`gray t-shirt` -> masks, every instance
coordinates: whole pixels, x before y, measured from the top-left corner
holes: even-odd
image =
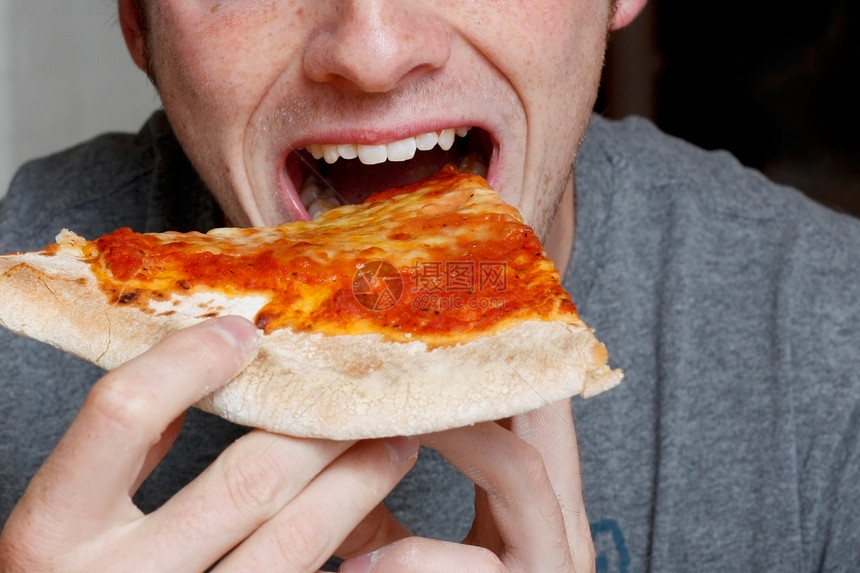
[[[573,402],[581,449],[587,506],[598,553],[598,571],[779,571],[854,570],[860,567],[860,289],[860,222],[814,205],[797,192],[774,185],[722,153],[707,153],[668,137],[640,119],[616,123],[595,117],[577,164],[577,231],[574,254],[565,281],[583,317],[609,346],[612,364],[626,370],[625,383],[603,396]],[[108,135],[22,168],[0,208],[0,252],[41,248],[64,226],[91,238],[125,225],[140,231],[207,229],[222,224],[220,213],[178,147],[162,113],[156,113],[138,135]],[[0,348],[0,519],[5,519],[29,479],[65,429],[100,370],[45,346],[1,331]],[[457,540],[469,529],[472,485],[432,452],[423,450],[417,467],[389,497],[388,504],[416,534]],[[192,410],[174,448],[135,498],[144,511],[153,509],[194,476],[244,429]]]

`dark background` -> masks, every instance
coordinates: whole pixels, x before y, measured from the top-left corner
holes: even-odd
[[[802,4],[771,0],[731,0],[707,3],[684,0],[651,0],[638,20],[612,37],[597,111],[614,118],[636,113],[651,119],[664,130],[708,149],[728,149],[744,164],[761,170],[773,180],[798,187],[821,203],[860,216],[860,87],[856,84],[860,73],[860,2],[856,0],[824,0]]]

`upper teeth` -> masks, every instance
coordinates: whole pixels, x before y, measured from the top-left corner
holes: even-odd
[[[352,144],[311,144],[304,148],[317,160],[323,159],[330,164],[334,163],[339,159],[353,159],[358,158],[361,163],[368,165],[378,164],[387,161],[406,161],[413,158],[417,150],[426,151],[433,149],[437,144],[446,151],[452,148],[456,136],[464,137],[470,128],[466,127],[445,129],[439,132],[431,132],[385,144],[374,145]]]

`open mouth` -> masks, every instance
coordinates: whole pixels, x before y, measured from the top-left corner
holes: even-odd
[[[375,192],[416,182],[433,175],[447,164],[457,165],[461,171],[486,176],[494,148],[490,135],[480,128],[459,127],[428,133],[381,145],[335,144],[312,144],[291,153],[289,170],[300,200],[310,219],[341,205],[361,203]]]

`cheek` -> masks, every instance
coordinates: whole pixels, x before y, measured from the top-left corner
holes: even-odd
[[[279,7],[285,3],[251,2],[180,2],[160,3],[152,37],[153,72],[168,113],[178,120],[210,123],[221,128],[241,123],[264,96],[268,88],[276,79],[294,49],[286,45],[289,35],[276,33],[296,25]]]
[[[527,138],[524,161],[522,209],[527,221],[544,237],[565,189],[571,180],[574,158],[590,118],[597,92],[602,68],[609,14],[608,0],[569,0],[564,2],[543,2],[541,10],[529,3],[529,9],[537,10],[520,16],[529,26],[519,28],[521,42],[529,46],[520,55],[510,53],[510,57],[521,57],[518,69],[511,66],[508,76],[514,84],[524,106],[527,122]]]
[[[609,0],[537,0],[533,2],[523,2],[519,0],[508,0],[501,2],[483,0],[484,12],[490,15],[481,17],[473,35],[477,43],[496,53],[495,62],[505,74],[514,77],[526,75],[533,81],[549,82],[555,86],[571,73],[575,74],[586,66],[590,72],[602,65],[602,50],[606,37],[609,18]]]
[[[567,129],[564,142],[556,142],[552,144],[566,143],[568,147],[576,145],[595,100],[602,70],[609,16],[608,0],[573,0],[565,2],[554,2],[552,10],[547,10],[546,30],[534,44],[539,52],[533,57],[533,77],[523,85],[523,90],[531,90],[533,104],[530,110],[532,117],[554,132]]]
[[[282,75],[286,59],[291,56],[291,47],[285,43],[286,34],[276,34],[277,30],[290,29],[283,13],[273,13],[274,7],[287,7],[287,2],[240,1],[219,3],[196,0],[175,0],[156,3],[150,31],[151,68],[163,105],[176,135],[187,155],[208,186],[237,224],[245,223],[243,211],[235,205],[237,201],[247,201],[250,196],[247,167],[244,163],[243,149],[249,133],[249,123],[274,82]],[[212,10],[217,5],[223,6],[218,10]]]
[[[223,76],[219,74],[219,69],[231,67],[231,63],[220,48],[216,51],[216,41],[204,40],[203,33],[195,34],[193,30],[188,30],[193,36],[166,33],[167,39],[160,42],[160,46],[154,50],[152,68],[161,96],[168,111],[175,116],[180,110],[188,114],[210,115],[227,101],[235,98],[237,85],[226,78],[232,78],[232,75]],[[208,54],[204,58],[201,54]]]

